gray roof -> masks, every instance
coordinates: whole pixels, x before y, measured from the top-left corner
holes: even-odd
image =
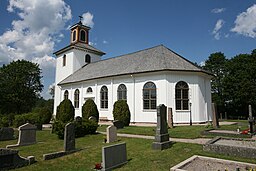
[[[109,59],[103,60],[88,64],[83,67],[59,83],[59,85],[89,80],[106,77],[121,75],[140,73],[159,71],[183,71],[198,72],[202,72],[207,74],[212,75],[212,74],[198,67],[191,62],[169,49],[162,45],[158,46],[136,52]]]
[[[60,54],[67,51],[71,49],[78,49],[91,52],[101,55],[104,55],[105,53],[99,50],[94,47],[84,43],[77,42],[73,44],[71,44],[53,53],[56,55]]]

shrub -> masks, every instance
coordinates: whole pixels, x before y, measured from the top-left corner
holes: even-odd
[[[78,138],[78,137],[82,137],[89,134],[94,134],[96,132],[98,125],[98,123],[94,121],[86,120],[76,120],[78,121],[73,121],[75,128],[75,137]],[[57,134],[59,139],[63,139],[64,138],[64,134],[65,128],[66,123],[61,122],[56,120],[53,125],[53,132]]]
[[[44,124],[48,124],[50,121],[52,117],[52,111],[46,107],[42,107],[44,108],[40,108],[38,112],[40,118],[42,123]]]
[[[119,100],[114,103],[113,115],[114,119],[114,120],[118,120],[123,122],[125,126],[129,126],[130,120],[130,112],[129,107],[125,100]]]
[[[8,127],[9,125],[9,120],[8,116],[5,116],[1,115],[0,118],[0,128],[4,127]]]
[[[82,116],[84,119],[88,119],[90,116],[94,116],[96,119],[98,123],[99,117],[99,113],[97,107],[97,106],[92,99],[88,99],[84,104],[82,107]]]
[[[28,122],[28,123],[35,124],[42,124],[41,120],[38,113],[28,113],[24,114],[16,115],[14,117],[13,125],[14,127],[18,127]]]
[[[68,99],[64,99],[66,100],[63,100],[57,108],[56,119],[56,120],[60,121],[64,123],[67,123],[74,120],[75,112],[74,106],[73,106],[71,101]]]

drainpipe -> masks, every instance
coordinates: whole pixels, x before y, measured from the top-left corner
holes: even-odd
[[[131,76],[133,80],[133,121],[135,124],[135,79],[133,75],[131,75]]]

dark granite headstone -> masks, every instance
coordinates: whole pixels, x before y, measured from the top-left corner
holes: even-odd
[[[14,139],[14,132],[13,128],[4,127],[0,129],[0,141],[6,140],[10,140]]]
[[[111,171],[111,170],[127,163],[127,156],[126,147],[126,143],[120,143],[122,144],[117,144],[105,147],[102,147],[102,171]]]
[[[218,128],[219,126],[219,122],[217,112],[217,108],[215,104],[213,102],[212,105],[212,116],[213,126],[214,128]]]
[[[75,128],[73,123],[69,123],[65,126],[64,139],[64,149],[65,153],[67,151],[74,151],[75,149]]]
[[[15,168],[20,167],[31,164],[35,161],[35,158],[32,156],[31,156],[27,158],[20,157],[18,154],[19,151],[17,150],[10,149],[0,148],[0,170],[6,170]]]
[[[152,145],[152,149],[157,150],[161,150],[165,149],[170,148],[171,144],[171,141],[169,141],[169,135],[167,125],[167,117],[166,113],[167,109],[165,105],[164,104],[160,104],[162,105],[157,106],[157,126],[156,131],[155,140]]]
[[[121,129],[124,128],[124,123],[122,121],[116,120],[114,122],[113,120],[113,124],[117,129]]]
[[[25,123],[27,124],[22,125],[18,128],[19,132],[19,134],[18,143],[13,145],[7,145],[6,148],[11,148],[20,146],[31,145],[36,143],[36,132],[37,128],[36,126],[29,123]]]

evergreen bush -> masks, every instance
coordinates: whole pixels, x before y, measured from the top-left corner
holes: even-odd
[[[75,112],[74,106],[73,106],[71,101],[68,99],[64,99],[66,100],[63,100],[57,108],[56,119],[56,120],[60,121],[64,123],[66,123],[70,122],[74,120]]]
[[[32,113],[28,113],[16,115],[14,117],[13,125],[14,127],[18,127],[26,123],[35,124],[42,124],[41,119],[38,113],[34,113],[30,112]]]
[[[84,119],[88,119],[90,116],[94,116],[96,119],[98,123],[99,117],[99,113],[97,107],[97,106],[93,100],[92,99],[88,99],[84,104],[82,107],[82,116]]]
[[[130,120],[130,112],[129,107],[125,100],[119,100],[114,103],[113,115],[114,119],[114,120],[118,120],[123,122],[125,126],[129,126]]]

